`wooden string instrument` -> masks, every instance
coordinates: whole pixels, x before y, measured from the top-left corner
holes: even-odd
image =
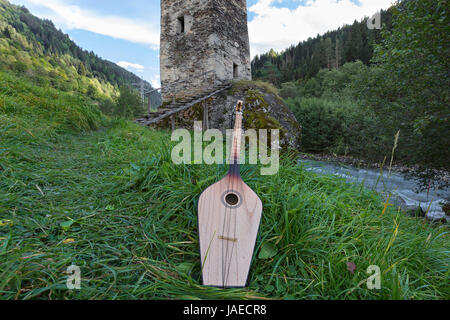
[[[229,173],[220,181],[206,189],[200,196],[198,210],[200,247],[202,265],[203,285],[226,288],[245,287],[248,276],[262,214],[262,202],[256,194],[242,179],[240,175],[240,159],[242,128],[243,103],[239,101],[236,108],[236,114]]]

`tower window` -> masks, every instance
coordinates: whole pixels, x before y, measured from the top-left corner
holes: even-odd
[[[180,34],[185,33],[185,20],[184,16],[182,16],[177,19],[177,33]]]
[[[235,78],[235,79],[239,77],[239,69],[237,64],[235,62],[233,65],[233,78]]]

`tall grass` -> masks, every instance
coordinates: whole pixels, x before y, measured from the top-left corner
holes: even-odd
[[[69,130],[90,130],[99,128],[105,119],[97,107],[88,101],[89,100],[78,94],[64,93],[52,88],[36,86],[29,81],[25,80],[4,72],[0,72],[0,127],[9,129],[3,131],[3,136],[8,135],[15,138],[22,137],[22,142],[34,141],[37,137],[46,138],[53,137],[60,133],[66,132]]]
[[[16,111],[1,109],[0,116],[22,124],[38,139],[29,144],[24,143],[23,131],[5,121],[0,123],[0,299],[351,299],[449,299],[448,282],[449,274],[448,227],[428,224],[421,220],[405,216],[393,207],[384,208],[383,202],[377,194],[332,176],[320,176],[307,171],[294,159],[282,158],[280,172],[273,176],[260,176],[258,166],[243,166],[242,173],[244,179],[263,200],[264,212],[247,289],[224,290],[202,287],[197,229],[197,203],[200,193],[226,173],[226,166],[186,165],[174,166],[170,158],[171,144],[168,133],[145,129],[125,121],[110,121],[99,131],[86,131],[83,125],[76,130],[61,117],[63,124],[44,114],[39,122],[34,123],[27,108],[41,109],[39,104],[29,104],[9,93],[1,95],[4,100],[17,101]],[[69,291],[66,286],[66,269],[73,264],[79,265],[82,275],[82,290]],[[368,290],[365,281],[369,276],[366,272],[369,265],[378,265],[382,272],[382,290]],[[354,274],[347,270],[346,262],[352,262],[357,266]],[[45,139],[49,127],[55,128],[53,139]],[[57,96],[56,100],[71,98]]]

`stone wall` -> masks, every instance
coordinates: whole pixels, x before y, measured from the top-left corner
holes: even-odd
[[[187,96],[195,96],[209,91],[216,85],[234,78],[241,79],[251,79],[249,44],[247,22],[246,0],[161,0],[161,48],[160,55],[162,91],[163,101],[170,101],[176,93],[176,98],[183,98]]]
[[[215,69],[220,79],[228,80],[232,79],[239,80],[251,80],[251,70],[250,51],[247,18],[247,9],[245,0],[214,0],[213,3],[214,9],[212,13],[214,21],[221,21],[213,25],[215,37],[211,41],[216,54],[212,57]],[[237,65],[237,78],[234,77],[233,65]]]

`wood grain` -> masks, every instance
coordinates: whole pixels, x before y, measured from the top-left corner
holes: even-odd
[[[200,197],[198,210],[200,246],[202,266],[203,284],[207,286],[224,287],[245,287],[249,272],[262,213],[262,203],[258,196],[245,183],[239,175],[228,174],[225,178],[205,190]],[[239,201],[235,206],[228,205],[225,196],[230,193],[238,195]]]

